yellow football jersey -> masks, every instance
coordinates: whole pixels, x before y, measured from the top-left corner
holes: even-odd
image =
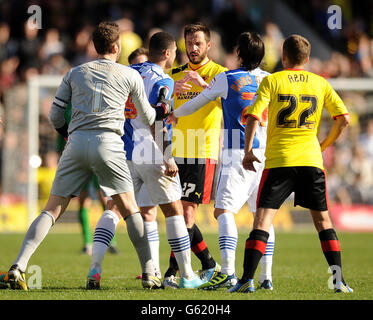
[[[221,100],[220,98],[210,102],[192,115],[186,116],[179,120],[178,124],[173,127],[173,136],[172,145],[174,157],[187,158],[201,158],[218,159],[219,149],[219,143],[222,115]],[[202,78],[208,83],[218,74],[229,69],[227,69],[207,58],[198,65],[188,63],[180,67],[171,70],[170,75],[174,81],[181,80],[185,75],[184,71],[197,71]],[[192,86],[191,90],[184,93],[174,94],[174,108],[175,110],[183,104],[196,96],[203,91],[203,88],[195,85],[189,82]]]
[[[52,186],[56,171],[57,168],[41,167],[39,167],[37,173],[37,179],[39,187],[39,199],[44,200],[44,201],[48,199]]]
[[[265,168],[296,166],[311,166],[323,169],[323,163],[320,145],[317,136],[320,125],[323,109],[324,107],[333,118],[349,112],[338,95],[327,81],[323,77],[303,70],[287,69],[268,76],[262,81],[257,92],[257,98],[252,107],[248,109],[247,114],[259,118],[268,105],[268,120],[266,156]]]

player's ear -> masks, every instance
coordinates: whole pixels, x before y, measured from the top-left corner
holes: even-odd
[[[171,54],[171,51],[169,48],[164,51],[164,55],[167,59]]]
[[[120,49],[120,44],[119,42],[115,42],[112,46],[112,53],[115,54],[119,54],[120,52],[121,47]]]
[[[211,46],[211,42],[210,40],[207,44],[207,50],[210,50]]]

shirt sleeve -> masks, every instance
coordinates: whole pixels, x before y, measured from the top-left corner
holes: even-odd
[[[56,95],[53,101],[52,106],[49,113],[49,118],[54,128],[60,128],[64,125],[66,121],[64,116],[67,106],[71,101],[71,96],[72,92],[71,85],[71,70],[65,74],[59,87],[58,87]]]
[[[349,113],[342,100],[329,83],[329,82],[325,80],[326,84],[325,94],[324,99],[324,106],[333,119],[334,119],[339,116],[344,115]]]
[[[194,113],[210,102],[215,100],[219,97],[227,97],[227,80],[225,74],[221,73],[216,76],[210,83],[208,87],[203,90],[199,95],[183,104],[179,108],[174,111],[174,115],[177,117],[186,116]],[[218,105],[221,107],[221,104]]]
[[[214,78],[210,83],[207,88],[206,88],[200,93],[202,94],[211,101],[213,101],[217,99],[215,98],[221,97],[225,99],[226,99],[228,91],[228,83],[227,78],[225,72],[223,72],[214,77]]]
[[[174,112],[175,117],[177,117],[186,116],[194,113],[204,106],[210,102],[211,101],[207,98],[201,93],[199,95],[188,101],[182,105],[177,109]]]
[[[144,124],[151,125],[154,123],[156,115],[155,109],[151,107],[151,106],[146,95],[143,81],[139,73],[134,70],[132,81],[132,85],[130,94],[132,100],[141,119]]]
[[[255,101],[253,105],[247,109],[246,116],[252,116],[258,120],[262,119],[262,114],[269,104],[271,99],[271,87],[268,75],[262,81],[257,91],[257,96]]]
[[[166,88],[167,90],[166,99],[171,99],[172,94],[174,86],[174,81],[170,78],[165,78],[160,80],[155,83],[149,96],[149,100],[150,104],[154,105],[158,102],[160,89],[162,88]]]

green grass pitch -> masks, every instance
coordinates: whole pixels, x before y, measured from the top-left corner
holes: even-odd
[[[0,291],[0,300],[143,300],[307,300],[373,300],[373,233],[338,233],[341,245],[344,276],[349,285],[356,291],[351,294],[336,294],[328,288],[328,280],[330,276],[327,265],[322,253],[316,232],[277,232],[273,266],[273,275],[274,291],[257,290],[254,294],[231,294],[221,290],[212,291],[198,290],[160,290],[146,291],[142,289],[141,281],[134,278],[141,272],[135,251],[126,233],[117,233],[117,240],[121,253],[117,255],[107,254],[104,261],[101,285],[102,291],[85,291],[85,281],[90,263],[90,257],[80,254],[82,243],[82,236],[78,233],[61,233],[52,231],[47,237],[30,260],[29,265],[39,265],[42,271],[42,289],[36,289],[25,292],[6,289]],[[24,234],[0,234],[0,271],[6,271],[15,258],[23,239]],[[248,232],[240,231],[236,257],[236,269],[238,277],[242,275],[243,249]],[[169,249],[165,232],[160,233],[160,257],[162,272],[166,271],[168,263]],[[217,233],[205,233],[204,237],[215,260],[220,261]],[[197,270],[201,267],[198,260],[192,253],[193,270]]]

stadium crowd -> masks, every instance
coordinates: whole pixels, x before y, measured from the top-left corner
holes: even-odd
[[[0,127],[0,192],[4,171],[16,173],[15,179],[25,188],[27,181],[26,168],[26,160],[14,155],[27,152],[26,119],[27,94],[26,81],[37,74],[62,75],[71,67],[94,59],[96,55],[90,36],[93,26],[104,17],[118,22],[121,28],[123,47],[120,63],[128,64],[128,55],[138,47],[146,47],[150,36],[161,29],[171,33],[178,41],[178,51],[177,64],[187,62],[182,34],[183,25],[201,19],[213,29],[210,57],[218,63],[230,69],[238,68],[234,52],[234,41],[242,31],[250,30],[259,32],[263,38],[266,50],[263,69],[272,73],[281,69],[281,47],[284,36],[278,26],[263,14],[262,5],[254,0],[249,6],[250,12],[246,11],[241,0],[184,1],[180,0],[137,1],[133,0],[91,1],[52,1],[40,0],[32,2],[42,7],[42,29],[29,29],[27,8],[32,4],[28,1],[20,2],[5,1],[0,3],[0,115],[4,123]],[[323,61],[313,56],[307,65],[308,70],[327,78],[344,77],[373,77],[373,23],[370,16],[373,9],[373,4],[369,1],[363,3],[351,0],[329,1],[318,0],[303,2],[287,0],[283,2],[292,8],[334,49],[329,60]],[[341,91],[340,95],[353,115],[351,126],[340,140],[324,154],[328,178],[330,200],[344,204],[357,203],[373,204],[373,120],[369,119],[370,96]],[[50,94],[42,94],[40,122],[40,152],[42,156],[56,149],[56,134],[48,122],[48,114],[52,98]],[[327,7],[332,4],[340,5],[343,12],[343,27],[340,31],[327,29]],[[8,161],[6,170],[2,165],[6,157],[15,161]],[[321,127],[320,136],[327,129]],[[8,167],[11,162],[15,168]]]

